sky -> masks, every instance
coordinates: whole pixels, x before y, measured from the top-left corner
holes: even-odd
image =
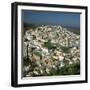
[[[36,11],[26,10],[22,10],[22,21],[25,23],[33,24],[37,24],[44,25],[42,24],[47,25],[59,25],[71,27],[79,27],[80,29],[80,13],[75,13],[61,12],[53,12],[49,11],[51,12],[45,11]]]

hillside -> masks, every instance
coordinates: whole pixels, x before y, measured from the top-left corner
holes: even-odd
[[[65,28],[60,27],[62,26],[43,25],[39,25],[41,26],[32,27],[27,29],[27,31],[25,27],[23,41],[23,75],[24,77],[41,76],[61,75],[75,75],[80,74],[80,35],[74,33],[70,31]]]

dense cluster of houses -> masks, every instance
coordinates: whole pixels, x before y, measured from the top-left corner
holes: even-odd
[[[36,27],[38,28],[30,28],[28,31],[27,29],[23,38],[23,62],[25,62],[28,64],[24,64],[23,68],[23,72],[25,77],[40,76],[45,76],[50,75],[50,73],[58,69],[60,70],[60,69],[66,65],[70,65],[74,63],[79,63],[80,61],[80,35],[74,34],[76,33],[71,32],[65,28],[63,28],[60,26],[44,25],[40,26]]]

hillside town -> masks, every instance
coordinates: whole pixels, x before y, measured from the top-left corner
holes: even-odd
[[[23,36],[23,66],[22,70],[23,74],[23,77],[27,77],[42,76],[46,76],[69,75],[76,75],[80,74],[80,35],[70,31],[65,28],[61,26],[45,25],[40,25],[35,28],[31,28],[27,30],[25,30],[25,32]]]

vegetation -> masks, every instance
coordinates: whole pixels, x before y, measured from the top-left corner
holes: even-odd
[[[71,49],[69,47],[61,46],[60,47],[64,53],[69,53],[69,49]]]
[[[34,52],[34,54],[36,54],[38,56],[42,57],[42,52]]]
[[[80,63],[74,63],[70,65],[66,65],[59,70],[58,73],[58,74],[65,75],[75,75],[80,74]]]
[[[56,47],[52,42],[51,44],[51,40],[48,40],[48,42],[45,42],[43,46],[48,48],[49,49],[55,49]]]
[[[65,65],[65,66],[59,69],[59,68],[56,70],[52,69],[49,75],[50,76],[55,75],[59,76],[57,75],[79,75],[80,73],[80,63],[76,63],[69,65]]]

